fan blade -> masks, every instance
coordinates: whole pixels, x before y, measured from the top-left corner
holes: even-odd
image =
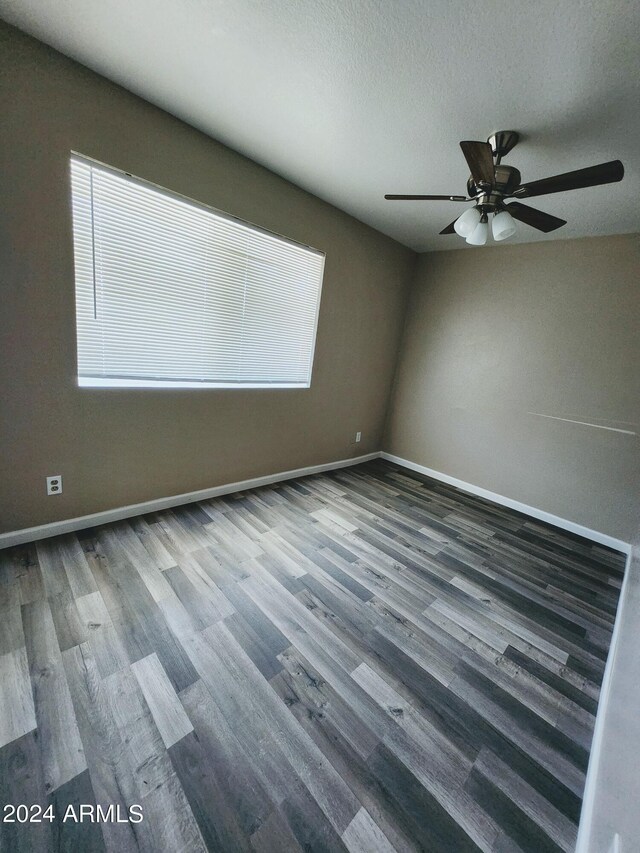
[[[546,233],[550,232],[559,228],[566,224],[566,221],[518,202],[512,202],[506,205],[506,210],[516,219]]]
[[[455,233],[454,227],[454,223],[458,220],[456,219],[443,229],[439,234],[442,235],[452,234]]]
[[[525,198],[605,184],[620,181],[624,175],[624,167],[620,160],[614,160],[609,162],[535,181],[518,187],[512,195],[518,198]]]
[[[454,201],[466,201],[468,200],[466,196],[443,195],[409,195],[387,194],[383,197],[387,200],[431,200]]]
[[[461,141],[460,146],[464,155],[470,170],[473,180],[476,185],[483,185],[493,188],[495,184],[493,156],[491,146],[488,142],[472,141]]]

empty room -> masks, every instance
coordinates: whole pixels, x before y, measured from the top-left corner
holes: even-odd
[[[640,6],[630,0],[471,2],[467,0],[0,0],[0,851],[10,853],[206,853],[636,853],[640,848],[640,656],[640,51]]]

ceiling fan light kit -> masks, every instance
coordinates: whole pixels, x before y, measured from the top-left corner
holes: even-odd
[[[521,184],[521,175],[517,168],[501,164],[502,157],[509,153],[520,140],[516,131],[497,131],[486,142],[474,141],[461,141],[460,146],[471,173],[467,183],[467,196],[453,195],[385,195],[386,200],[436,200],[462,202],[471,201],[476,203],[439,233],[446,234],[456,233],[473,246],[485,245],[489,235],[488,216],[492,215],[491,230],[494,240],[501,241],[511,237],[517,230],[515,219],[546,233],[561,227],[567,222],[516,201],[505,203],[507,199],[518,199],[622,181],[624,174],[623,164],[617,160],[535,181],[528,184]]]

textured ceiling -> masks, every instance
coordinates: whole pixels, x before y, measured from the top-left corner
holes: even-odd
[[[640,231],[640,4],[635,0],[500,0],[145,0],[0,0],[0,14],[8,21],[383,232],[420,251],[459,248],[466,244],[457,236],[438,236],[438,232],[465,208],[460,204],[433,202],[385,202],[384,192],[464,194],[468,170],[457,143],[461,139],[484,139],[496,129],[518,129],[523,140],[504,162],[517,166],[528,181],[620,157],[627,168],[623,183],[533,199],[532,205],[568,220],[568,225],[548,236],[521,224],[509,243]]]

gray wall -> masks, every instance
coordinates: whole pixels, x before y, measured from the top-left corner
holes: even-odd
[[[531,411],[640,433],[640,236],[624,236],[481,248],[421,255],[413,286],[384,447],[388,452],[628,542],[637,526],[640,473],[639,436],[539,417]]]
[[[379,449],[401,328],[407,285],[415,258],[412,252],[16,30],[0,23],[1,280],[0,284],[0,532],[12,530],[248,478],[359,455]],[[309,390],[201,390],[197,391],[78,389],[76,383],[74,288],[68,162],[72,149],[325,251],[327,256],[312,383]],[[64,494],[46,498],[45,475],[63,474]],[[362,431],[362,443],[354,444],[355,431]]]

